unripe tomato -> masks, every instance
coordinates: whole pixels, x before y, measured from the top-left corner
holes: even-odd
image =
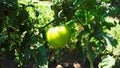
[[[62,25],[54,27],[51,28],[46,32],[46,36],[47,40],[50,44],[52,46],[56,48],[64,47],[68,42],[70,39],[71,33],[70,29],[66,26],[65,25]]]

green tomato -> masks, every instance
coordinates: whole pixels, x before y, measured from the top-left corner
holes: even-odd
[[[52,46],[56,48],[64,47],[68,42],[70,39],[71,33],[70,29],[66,26],[65,25],[62,25],[54,27],[51,28],[46,32],[46,36],[47,40],[50,44]]]

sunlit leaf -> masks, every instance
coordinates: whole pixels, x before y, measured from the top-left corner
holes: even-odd
[[[101,68],[112,68],[115,64],[115,60],[116,62],[115,58],[109,55],[103,57],[101,62],[99,63],[98,67]]]

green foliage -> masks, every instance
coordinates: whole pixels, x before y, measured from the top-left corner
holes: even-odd
[[[119,22],[120,18],[119,19],[120,14],[120,10],[119,6],[120,2],[117,0],[53,0],[48,1],[30,0],[0,0],[0,52],[2,52],[6,58],[12,57],[20,64],[17,66],[25,68],[26,65],[32,64],[36,64],[36,67],[44,68],[48,68],[48,60],[52,60],[50,59],[46,59],[48,55],[50,52],[54,52],[56,58],[54,59],[60,61],[61,57],[61,51],[57,50],[52,51],[51,48],[46,40],[46,30],[50,27],[62,24],[68,24],[69,28],[71,28],[72,33],[71,38],[69,43],[68,45],[67,43],[65,48],[69,48],[74,50],[75,52],[80,53],[82,58],[83,58],[83,62],[87,61],[87,59],[90,63],[90,68],[94,68],[94,63],[93,63],[96,58],[99,57],[101,58],[101,62],[99,64],[99,68],[104,68],[109,67],[109,68],[117,64],[114,63],[117,62],[119,58],[120,54],[119,48],[120,48],[120,20]],[[111,61],[111,65],[107,63]]]
[[[72,6],[70,1],[66,2],[68,1],[63,1],[63,5],[66,4],[68,8],[71,7],[71,9],[69,9],[69,11],[64,10],[64,8],[66,7],[62,6],[63,13],[66,17],[66,20],[64,21],[69,21],[71,23],[75,22],[74,23],[81,24],[76,26],[78,27],[77,29],[73,29],[74,31],[73,30],[72,43],[74,39],[74,43],[70,46],[76,46],[75,50],[81,51],[80,52],[82,55],[84,59],[85,62],[86,58],[89,60],[90,64],[90,68],[93,68],[94,65],[93,64],[94,59],[96,59],[99,55],[104,54],[108,54],[106,53],[111,54],[113,51],[113,47],[114,49],[117,44],[118,44],[116,39],[114,39],[110,34],[109,36],[107,31],[106,33],[106,30],[110,31],[112,26],[113,27],[117,25],[113,22],[115,21],[111,22],[106,21],[106,17],[109,16],[115,16],[116,13],[119,13],[117,12],[111,12],[118,9],[118,7],[116,8],[113,6],[111,2],[112,1],[107,0],[103,1],[98,1],[100,2],[93,0],[86,0],[82,1],[82,0],[80,1],[72,1]],[[69,13],[71,10],[72,8],[72,12],[73,11],[76,11],[74,12]],[[67,16],[68,15],[71,14],[72,16],[73,17]],[[73,27],[76,25],[73,24],[72,28]],[[80,32],[76,30],[81,30]],[[67,12],[69,14],[66,14]],[[76,45],[74,44],[75,42],[76,44]],[[86,54],[87,56],[84,55]],[[112,8],[114,7],[114,9]],[[80,27],[82,27],[81,29]],[[69,4],[69,7],[68,6]],[[78,41],[75,41],[76,40]]]
[[[113,68],[113,67],[115,64],[115,60],[112,56],[108,55],[103,57],[102,58],[102,62],[99,63],[99,68]]]
[[[48,5],[43,4],[40,2],[35,3],[31,1],[19,0],[17,3],[17,0],[15,1],[10,1],[12,0],[6,1],[2,0],[1,2],[0,0],[0,5],[1,5],[0,9],[3,9],[1,10],[0,11],[1,12],[0,15],[1,26],[0,39],[0,46],[1,50],[6,56],[6,58],[9,58],[12,54],[10,53],[14,53],[15,57],[13,55],[12,57],[16,59],[17,62],[18,60],[19,65],[17,66],[21,67],[25,67],[26,65],[35,63],[37,67],[39,67],[46,64],[47,66],[46,56],[47,58],[46,52],[47,54],[46,48],[42,45],[46,45],[45,35],[45,28],[46,24],[53,20],[53,18],[54,12],[51,10],[50,5],[52,4],[46,4]],[[29,61],[31,62],[28,62]]]

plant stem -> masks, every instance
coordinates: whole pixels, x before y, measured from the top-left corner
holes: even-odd
[[[87,57],[90,63],[90,68],[94,68],[93,59],[92,57],[91,46],[88,47]]]
[[[90,63],[90,68],[94,68],[93,62],[91,60]]]

